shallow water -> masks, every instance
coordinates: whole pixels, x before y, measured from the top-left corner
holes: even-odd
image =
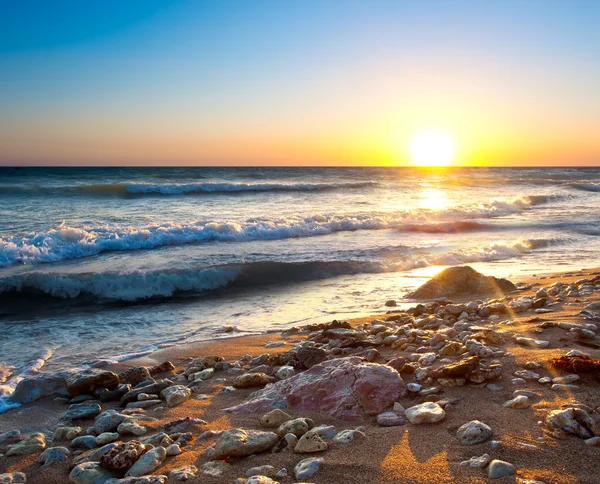
[[[223,326],[236,326],[242,333],[385,310],[384,301],[399,298],[444,266],[467,263],[484,272],[504,276],[596,266],[600,225],[600,169],[542,169],[486,168],[431,170],[407,168],[104,168],[0,169],[0,363],[6,393],[25,375],[39,370],[56,371],[142,354],[163,346],[221,336]]]

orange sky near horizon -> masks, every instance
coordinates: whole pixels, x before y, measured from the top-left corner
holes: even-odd
[[[0,136],[0,165],[341,165],[411,166],[410,141],[422,130],[436,129],[448,133],[457,144],[453,166],[600,165],[600,63],[600,34],[593,19],[600,18],[600,8],[578,0],[569,5],[554,1],[490,2],[432,0],[430,5],[407,5],[381,0],[368,4],[349,0],[344,9],[331,0],[313,4],[319,11],[269,1],[259,2],[254,11],[242,3],[229,0],[222,2],[155,2],[133,2],[121,26],[102,4],[99,12],[83,9],[60,12],[8,12],[0,39]]]

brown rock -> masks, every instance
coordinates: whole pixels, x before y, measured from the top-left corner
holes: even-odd
[[[119,379],[118,375],[110,371],[92,368],[69,376],[66,380],[67,388],[69,395],[73,397],[84,394],[92,394],[95,389],[100,388],[111,388],[117,386],[119,383]]]
[[[472,356],[453,363],[434,369],[431,375],[436,378],[448,378],[461,377],[477,369],[480,361],[477,356]]]
[[[239,376],[233,381],[233,386],[237,388],[244,388],[259,387],[275,381],[273,377],[269,376],[264,373],[247,373]]]
[[[445,297],[449,297],[461,295],[492,294],[502,297],[506,293],[514,291],[518,288],[513,283],[506,279],[502,279],[484,275],[467,266],[459,266],[446,269],[435,276],[417,289],[411,293],[407,294],[407,297],[415,299],[431,299]]]
[[[128,442],[119,442],[116,446],[109,450],[100,457],[100,465],[105,468],[111,470],[126,471],[131,467],[146,450],[145,445],[136,440],[133,440]]]

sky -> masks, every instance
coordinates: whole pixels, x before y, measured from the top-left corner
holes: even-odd
[[[412,139],[424,130],[441,130],[454,138],[456,149],[455,165],[599,165],[600,157],[600,2],[589,0],[416,1],[408,0],[179,0],[52,0],[0,1],[0,164],[67,165],[410,165],[409,147]]]

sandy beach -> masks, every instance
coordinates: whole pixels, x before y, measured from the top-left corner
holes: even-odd
[[[272,465],[275,473],[286,468],[287,475],[269,475],[275,482],[352,483],[472,483],[495,482],[598,483],[600,447],[577,436],[554,431],[544,423],[549,412],[576,403],[588,406],[594,423],[599,420],[600,394],[597,374],[581,374],[574,386],[561,389],[539,382],[539,378],[563,376],[568,373],[549,366],[549,361],[576,349],[594,358],[600,357],[596,336],[584,341],[576,331],[567,330],[549,323],[596,324],[593,314],[581,313],[584,307],[600,300],[597,292],[588,293],[580,288],[600,273],[596,268],[574,272],[541,275],[517,281],[521,289],[507,296],[515,301],[535,294],[538,290],[564,285],[556,294],[547,296],[545,311],[526,310],[508,311],[497,316],[454,320],[458,324],[470,323],[501,334],[504,342],[493,343],[496,353],[479,358],[488,365],[501,364],[501,376],[489,381],[455,383],[462,386],[444,386],[430,376],[417,382],[418,367],[432,369],[443,367],[438,350],[433,364],[415,364],[417,371],[400,371],[404,384],[419,383],[421,392],[406,391],[397,400],[405,410],[427,401],[439,403],[445,415],[440,422],[387,426],[379,425],[377,416],[361,412],[360,419],[348,420],[329,410],[289,407],[284,410],[292,417],[313,419],[314,425],[334,425],[336,432],[360,427],[363,434],[348,443],[324,437],[328,449],[313,453],[298,453],[291,450],[257,452],[245,457],[211,459],[210,450],[222,431],[239,428],[249,431],[276,431],[261,425],[259,420],[263,413],[222,412],[247,401],[261,386],[231,389],[239,373],[252,372],[251,359],[266,354],[275,355],[287,352],[308,338],[314,340],[322,331],[295,330],[221,339],[167,348],[142,357],[101,368],[118,374],[133,367],[151,367],[170,360],[175,370],[153,376],[191,387],[190,397],[172,409],[165,405],[128,413],[152,417],[151,421],[139,420],[146,430],[142,436],[118,435],[118,441],[142,440],[160,431],[164,424],[185,417],[205,420],[206,424],[191,427],[192,439],[181,447],[181,454],[166,457],[151,474],[165,477],[155,480],[127,480],[113,482],[180,482],[171,471],[196,465],[195,476],[186,481],[191,483],[234,482],[253,467]],[[46,436],[46,447],[65,446],[71,453],[66,459],[43,468],[38,461],[42,450],[27,455],[7,456],[7,450],[15,441],[0,443],[0,473],[24,472],[28,483],[57,484],[71,482],[68,477],[77,455],[84,451],[69,447],[69,442],[55,443],[51,440],[57,426],[72,425],[63,419],[69,400],[63,397],[49,397],[25,404],[0,416],[0,434],[20,429],[22,437],[39,431]],[[217,371],[209,379],[190,381],[182,375],[193,361],[216,354],[226,362],[242,361],[246,366],[239,372]],[[366,356],[370,363],[382,364],[402,356],[408,364],[425,351],[408,351],[387,343],[355,348],[347,354],[327,353],[328,360],[364,353],[366,347],[378,350]],[[486,470],[460,463],[484,455],[514,465],[515,474],[491,480]],[[485,423],[493,432],[492,437],[474,445],[464,445],[457,438],[457,429],[473,419]],[[387,313],[367,316],[348,321],[353,328],[369,328],[378,325],[372,320],[399,322],[407,313],[390,308]],[[323,458],[314,475],[304,479],[294,477],[294,469],[300,460],[313,457]],[[512,399],[514,390],[526,390],[527,408],[512,408],[502,405]],[[549,342],[546,347],[538,348],[516,343],[513,335]],[[207,473],[207,462],[226,462],[214,476]],[[102,410],[123,410],[118,401],[101,402]],[[487,298],[452,297],[452,303],[458,305]],[[94,418],[85,418],[72,423],[84,429],[94,425]],[[511,380],[525,368],[537,374],[524,380]],[[276,374],[277,367],[267,368],[255,359],[253,363],[269,375]],[[452,362],[463,361],[469,354],[447,356]],[[249,482],[272,482],[266,478]],[[587,283],[589,287],[600,287],[597,283]],[[572,296],[564,292],[571,287]]]

